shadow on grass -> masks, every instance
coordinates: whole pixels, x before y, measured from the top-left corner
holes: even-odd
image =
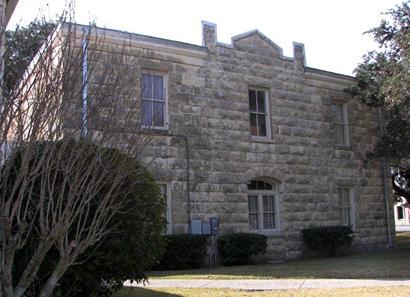
[[[116,292],[114,296],[117,297],[184,297],[181,295],[177,295],[169,293],[156,291],[154,290],[147,289],[143,288],[134,287],[130,288],[123,288],[117,292]]]
[[[410,278],[410,243],[410,232],[398,234],[397,239],[397,248],[381,251],[356,253],[351,255],[327,258],[304,259],[300,260],[288,261],[283,263],[241,266],[225,267],[221,266],[214,269],[201,269],[177,271],[169,271],[153,272],[150,277],[169,278],[192,279],[198,278],[205,279],[240,279],[246,278],[250,279],[255,278],[263,279],[290,278],[294,279],[309,278],[346,278],[351,279],[355,278],[372,279],[376,278],[380,279],[393,278]]]

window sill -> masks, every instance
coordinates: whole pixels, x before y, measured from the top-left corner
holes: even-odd
[[[280,235],[280,231],[278,230],[249,230],[250,233],[252,233],[268,236],[276,236]]]
[[[165,135],[170,135],[170,132],[168,128],[164,128],[156,127],[158,128],[152,127],[141,127],[141,130],[140,130],[143,134],[150,135],[162,135],[167,136]]]
[[[274,142],[271,138],[267,137],[251,136],[250,139],[251,142],[265,143],[270,144],[274,143]]]
[[[335,144],[335,149],[338,150],[342,150],[351,151],[352,149],[350,145],[339,145]]]

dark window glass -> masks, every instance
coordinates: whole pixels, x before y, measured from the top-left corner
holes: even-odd
[[[152,75],[146,74],[142,74],[142,92],[143,98],[152,98]]]
[[[250,116],[250,123],[251,135],[258,135],[257,122],[257,115],[253,113],[251,113]]]
[[[265,190],[272,190],[273,188],[271,184],[267,183],[265,183]]]
[[[265,181],[257,180],[253,180],[248,183],[248,190],[272,190],[273,188],[273,186],[269,183],[263,182]]]
[[[151,126],[152,124],[152,103],[149,101],[142,100],[142,113],[143,119],[142,117],[142,122],[144,126]]]
[[[259,132],[258,135],[261,136],[267,136],[266,129],[266,115],[260,114],[258,114],[258,125],[259,123],[258,132]]]
[[[249,226],[251,230],[258,230],[259,228],[259,217],[258,210],[259,212],[258,200],[258,196],[253,195],[249,195],[251,196],[248,196],[248,202],[249,222]]]
[[[257,111],[256,106],[256,92],[253,90],[249,90],[249,105],[250,111],[255,111],[255,112]]]
[[[249,183],[248,184],[248,190],[256,190],[257,188],[257,182],[254,180]]]
[[[397,206],[397,216],[399,220],[404,219],[404,211],[403,207],[399,206],[398,208]]]
[[[251,135],[265,137],[267,136],[268,129],[267,124],[268,116],[268,112],[266,106],[266,92],[259,90],[248,90],[249,98],[250,121],[250,125]]]
[[[153,75],[153,93],[154,91],[153,97],[154,99],[165,100],[164,91],[163,76]]]
[[[265,103],[265,92],[263,91],[257,91],[257,99],[258,107],[257,111],[261,113],[265,113],[266,112]]]
[[[154,126],[164,126],[164,103],[162,102],[154,101],[153,104],[153,112]]]
[[[142,93],[142,125],[150,127],[165,127],[165,98],[164,77],[160,75],[155,75],[146,73],[142,73],[141,83]]]

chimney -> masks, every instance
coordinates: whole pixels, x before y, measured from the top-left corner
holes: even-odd
[[[293,46],[294,62],[294,69],[297,71],[301,71],[303,72],[306,65],[305,49],[304,44],[295,42],[293,42]]]
[[[212,45],[216,45],[217,41],[217,26],[216,24],[205,21],[203,21],[201,22],[202,26],[202,45],[205,46]]]

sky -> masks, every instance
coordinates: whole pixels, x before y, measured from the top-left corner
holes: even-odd
[[[260,31],[283,49],[285,56],[293,57],[292,42],[295,41],[305,44],[307,66],[343,74],[352,75],[354,69],[367,51],[377,49],[377,45],[370,36],[362,34],[368,30],[377,26],[384,17],[381,13],[401,3],[401,0],[260,0],[201,0],[144,0],[77,0],[75,12],[76,21],[83,24],[95,21],[98,26],[201,45],[201,19],[217,24],[218,41],[231,44],[231,37],[255,29]],[[66,0],[20,0],[7,29],[13,29],[17,24],[24,25],[36,17],[43,15],[53,20],[64,9]]]

